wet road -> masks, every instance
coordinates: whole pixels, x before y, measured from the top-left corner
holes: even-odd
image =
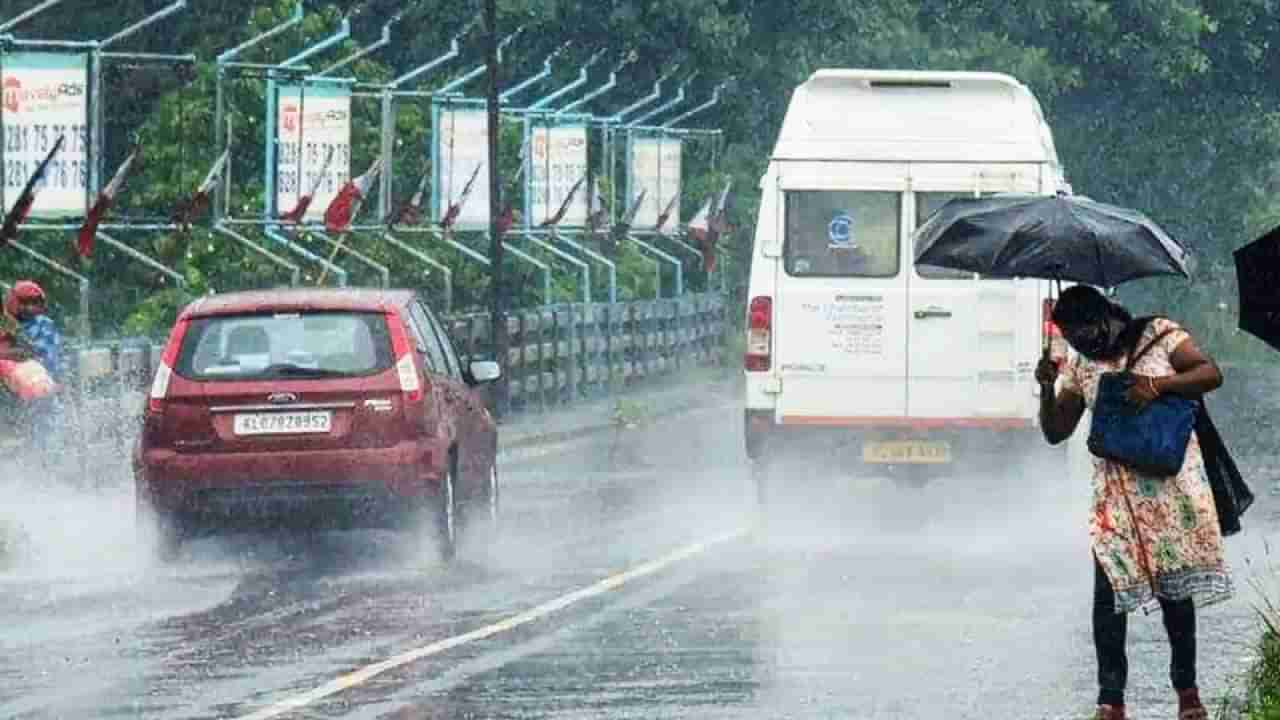
[[[1094,690],[1088,610],[1091,575],[1083,529],[1085,491],[1042,474],[1013,483],[951,478],[910,496],[886,485],[829,472],[797,473],[812,489],[787,499],[763,526],[757,525],[740,447],[740,411],[728,406],[666,419],[616,440],[598,436],[541,456],[512,459],[504,468],[504,530],[496,545],[473,544],[452,567],[440,565],[394,533],[335,533],[282,537],[246,536],[195,542],[173,568],[147,569],[133,543],[131,499],[124,490],[87,494],[9,487],[6,516],[21,515],[32,537],[29,563],[0,577],[0,717],[37,718],[657,718],[1087,718]],[[1264,496],[1248,533],[1229,542],[1240,591],[1237,600],[1201,615],[1201,673],[1207,698],[1237,688],[1257,633],[1250,579],[1276,585],[1266,571],[1269,498]],[[1158,615],[1130,622],[1131,710],[1136,718],[1173,717],[1166,650]]]

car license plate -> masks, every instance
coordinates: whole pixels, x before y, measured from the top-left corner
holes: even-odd
[[[302,434],[327,433],[331,430],[332,413],[327,411],[308,411],[302,412],[263,413],[239,414],[235,415],[233,423],[233,433],[238,436],[251,435]]]
[[[943,442],[913,441],[893,441],[891,442],[868,442],[863,445],[863,460],[868,463],[889,464],[943,464],[951,462],[950,444]]]

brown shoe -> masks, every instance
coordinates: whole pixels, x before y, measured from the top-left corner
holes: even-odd
[[[1209,714],[1203,706],[1198,694],[1198,689],[1193,688],[1177,691],[1179,702],[1179,709],[1176,720],[1209,720]]]
[[[1125,706],[1121,705],[1107,705],[1098,705],[1093,720],[1126,720]]]

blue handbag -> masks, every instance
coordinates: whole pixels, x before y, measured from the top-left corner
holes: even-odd
[[[1092,409],[1093,417],[1087,444],[1090,452],[1096,456],[1132,467],[1144,474],[1165,477],[1176,475],[1181,470],[1190,438],[1196,424],[1198,405],[1193,401],[1177,395],[1163,395],[1139,412],[1127,399],[1127,393],[1136,381],[1131,369],[1145,354],[1171,331],[1166,331],[1155,338],[1139,353],[1128,361],[1125,371],[1105,373],[1100,377],[1096,400]]]

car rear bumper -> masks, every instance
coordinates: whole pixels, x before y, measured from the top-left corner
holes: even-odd
[[[142,450],[135,454],[134,469],[139,494],[158,509],[186,514],[215,514],[234,515],[242,513],[286,514],[307,508],[339,508],[357,505],[378,506],[411,506],[419,499],[436,493],[449,461],[447,446],[415,439],[386,448],[278,453],[191,453],[160,449]]]
[[[746,410],[744,426],[746,450],[749,458],[770,460],[796,456],[819,457],[844,467],[863,466],[965,469],[971,468],[984,469],[1011,457],[1046,449],[1048,445],[1034,422],[1019,418],[796,418],[789,422],[776,422],[773,410]]]

